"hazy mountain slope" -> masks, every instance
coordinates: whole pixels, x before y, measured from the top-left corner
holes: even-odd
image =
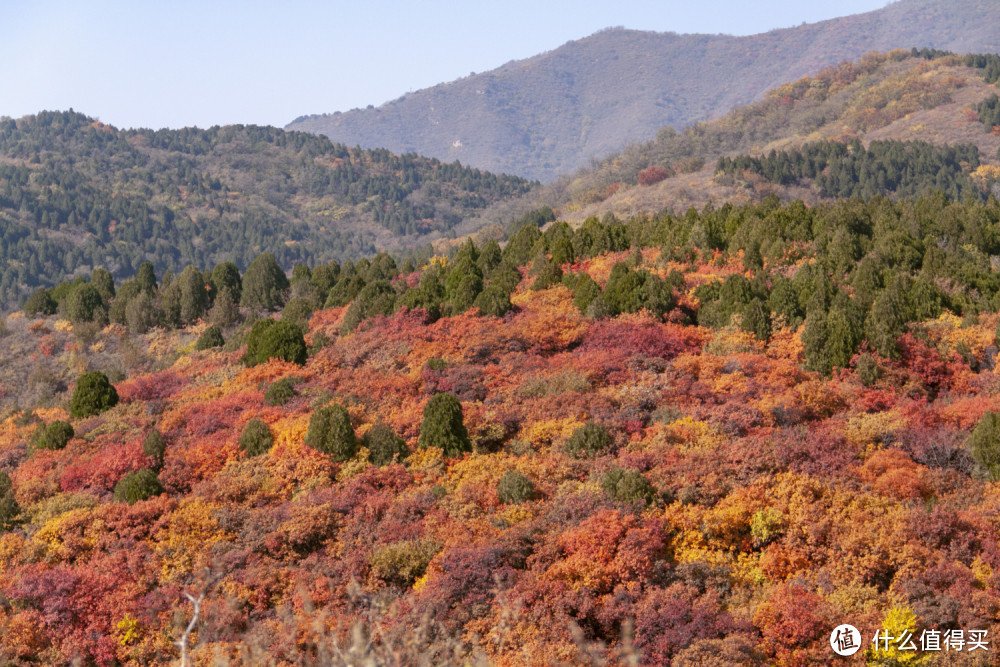
[[[939,145],[973,144],[978,150],[981,164],[997,164],[1000,134],[987,131],[975,110],[979,103],[998,92],[997,85],[985,82],[983,69],[966,66],[963,56],[948,56],[927,60],[897,51],[889,54],[871,55],[856,63],[846,63],[771,90],[763,100],[738,108],[720,118],[692,126],[678,133],[667,127],[654,140],[633,144],[572,176],[560,179],[533,197],[559,211],[562,219],[577,221],[610,213],[627,217],[639,211],[655,212],[665,208],[682,211],[692,205],[700,208],[710,200],[718,204],[724,201],[745,202],[773,192],[784,198],[802,198],[813,203],[821,196],[818,191],[796,185],[776,186],[770,183],[715,178],[717,158],[745,153],[761,156],[773,150],[797,149],[809,143],[828,140],[872,142],[878,140],[919,141]],[[668,177],[641,185],[640,173],[651,168],[665,169]]]
[[[528,59],[510,62],[497,69],[411,93],[376,108],[300,117],[287,128],[321,133],[348,144],[411,151],[481,167],[547,180],[585,165],[590,157],[604,155],[629,142],[650,138],[664,125],[683,126],[718,115],[758,98],[770,88],[845,60],[855,60],[867,51],[918,46],[965,52],[990,52],[1000,49],[1000,22],[995,20],[995,5],[987,0],[903,0],[877,11],[745,37],[659,33],[617,29],[607,30]]]

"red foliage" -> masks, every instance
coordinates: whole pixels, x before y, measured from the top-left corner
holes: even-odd
[[[62,491],[111,491],[116,483],[128,472],[150,466],[150,460],[143,454],[141,444],[137,442],[129,443],[112,443],[105,445],[93,456],[87,459],[78,459],[64,469],[59,482]]]
[[[648,186],[658,183],[673,175],[672,170],[666,169],[655,165],[646,168],[640,171],[637,178],[639,185]]]
[[[166,399],[188,384],[189,380],[170,370],[160,372],[119,383],[116,387],[120,400],[126,403],[137,401],[145,401]]]

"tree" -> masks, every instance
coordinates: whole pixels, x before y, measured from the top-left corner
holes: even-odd
[[[66,317],[74,323],[90,322],[103,317],[103,311],[104,303],[99,292],[94,286],[85,283],[73,290],[67,298],[66,307]]]
[[[126,473],[114,487],[114,499],[131,504],[161,494],[164,490],[155,472],[150,469],[142,469]]]
[[[63,449],[74,436],[74,430],[70,424],[66,422],[57,420],[48,425],[40,424],[34,433],[31,444],[33,449],[43,449],[54,450]]]
[[[244,451],[250,456],[256,456],[268,452],[273,444],[273,436],[268,425],[260,419],[252,418],[246,424],[238,440],[240,449]]]
[[[219,327],[213,324],[205,329],[196,343],[195,349],[199,351],[223,346],[225,342]]]
[[[343,462],[352,458],[357,451],[358,445],[356,435],[350,421],[350,417],[345,408],[339,405],[331,405],[316,410],[311,417],[305,440],[306,445],[320,452],[331,455],[334,461]]]
[[[485,316],[502,317],[513,308],[508,294],[502,287],[498,285],[490,284],[477,296],[473,305],[479,310],[479,314]]]
[[[656,490],[645,477],[638,470],[623,470],[616,467],[604,475],[601,484],[602,488],[618,502],[633,503],[640,502],[644,505],[651,505],[656,500]]]
[[[741,327],[746,332],[752,333],[760,340],[766,342],[771,338],[771,317],[770,310],[763,300],[756,298],[749,305],[744,308]]]
[[[182,322],[190,323],[203,316],[208,306],[208,299],[209,295],[206,286],[205,280],[200,271],[191,265],[187,265],[177,279],[180,292],[180,318]]]
[[[23,312],[30,317],[45,316],[54,314],[57,309],[57,303],[51,296],[49,290],[43,288],[39,288],[28,298],[23,307]]]
[[[611,436],[603,426],[593,422],[589,422],[575,430],[564,446],[564,451],[576,458],[593,458],[608,450],[613,443]]]
[[[370,453],[370,461],[377,466],[382,466],[405,459],[409,453],[404,440],[395,433],[392,428],[382,422],[377,422],[364,436],[363,443]]]
[[[157,289],[157,281],[152,264],[148,262],[144,262],[139,267],[135,278],[141,290],[151,295]]]
[[[229,286],[223,286],[216,296],[214,304],[209,313],[209,320],[215,325],[222,327],[226,327],[230,326],[238,321],[240,315],[238,307],[238,300]]]
[[[243,363],[248,366],[254,366],[275,358],[301,365],[305,364],[307,357],[307,350],[302,332],[296,325],[286,322],[280,322],[266,318],[255,323],[246,335],[247,351],[243,358]]]
[[[967,441],[973,457],[977,464],[986,471],[993,481],[1000,481],[1000,413],[992,412],[987,412],[980,420]]]
[[[96,415],[117,405],[119,398],[114,386],[109,381],[106,375],[98,371],[86,373],[79,377],[75,390],[70,403],[70,415],[75,418]]]
[[[436,447],[442,449],[446,457],[454,457],[471,450],[471,445],[465,425],[461,405],[457,397],[449,393],[437,393],[429,400],[424,409],[418,444],[421,448]]]
[[[93,269],[91,276],[90,284],[96,288],[100,295],[104,304],[109,304],[115,296],[115,289],[114,280],[110,272],[101,267]]]
[[[155,429],[151,429],[144,438],[142,445],[143,453],[154,461],[154,468],[159,469],[163,464],[163,460],[166,449],[166,444],[161,434]]]
[[[284,291],[289,288],[289,281],[272,253],[264,252],[252,261],[243,278],[241,305],[248,308],[268,310],[276,310],[284,301]]]
[[[223,262],[216,265],[212,271],[210,281],[217,299],[224,289],[228,289],[231,298],[235,304],[240,302],[242,290],[242,282],[239,271],[235,264],[231,262]]]
[[[516,471],[507,471],[499,481],[497,487],[497,494],[501,502],[508,504],[517,504],[531,500],[534,495],[535,491],[534,485],[528,477],[521,473]]]
[[[12,481],[8,474],[4,472],[0,472],[0,532],[10,530],[15,524],[20,513],[20,507],[14,495]]]
[[[297,393],[290,379],[286,378],[282,378],[270,384],[265,392],[264,399],[267,404],[273,406],[284,405],[298,394]]]

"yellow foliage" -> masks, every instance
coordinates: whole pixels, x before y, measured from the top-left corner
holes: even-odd
[[[533,518],[533,514],[530,509],[522,505],[513,505],[507,507],[497,515],[503,522],[509,526],[515,525],[523,521]]]
[[[97,541],[90,528],[96,523],[93,510],[88,507],[67,511],[47,521],[32,537],[32,541],[46,554],[45,558],[50,562],[55,562],[71,559],[91,550]]]
[[[971,569],[975,579],[977,587],[981,589],[986,589],[990,580],[992,579],[993,573],[992,567],[987,563],[982,560],[981,556],[977,555],[971,565]]]
[[[184,501],[167,517],[166,526],[155,534],[154,551],[160,556],[162,578],[169,581],[193,571],[196,564],[203,556],[207,556],[213,544],[228,537],[220,528],[213,514],[217,506],[198,499],[189,499]]]
[[[583,421],[573,418],[544,420],[531,423],[522,427],[518,437],[533,444],[544,445],[550,445],[554,442],[569,438],[576,429],[584,425]]]
[[[445,468],[443,450],[436,447],[419,448],[418,446],[409,456],[406,461],[407,466],[411,472],[432,478],[436,478],[443,474]]]
[[[417,592],[421,591],[425,586],[427,582],[429,574],[424,574],[416,579],[412,587],[413,590]]]
[[[121,646],[127,646],[132,644],[139,639],[139,627],[138,620],[127,612],[122,619],[115,626],[117,631],[118,641]]]
[[[18,564],[22,556],[27,556],[28,552],[24,536],[19,533],[8,532],[0,535],[0,573],[4,573],[8,568]]]
[[[928,663],[933,653],[922,653],[917,650],[900,650],[900,644],[905,646],[911,641],[918,647],[918,638],[912,635],[916,631],[917,620],[912,610],[904,606],[897,606],[890,609],[886,614],[882,623],[882,630],[886,631],[891,638],[888,643],[888,649],[884,648],[884,644],[879,643],[879,648],[871,647],[866,651],[867,663],[871,665],[922,665]]]
[[[862,413],[849,418],[845,430],[845,435],[848,441],[854,444],[863,445],[883,441],[884,437],[901,430],[906,426],[905,420],[896,409],[885,412],[877,413]]]
[[[354,457],[348,461],[344,462],[341,467],[336,476],[337,482],[343,482],[362,473],[373,465],[369,461],[370,451],[365,447],[360,447]]]
[[[982,188],[986,188],[990,184],[1000,180],[1000,166],[989,164],[982,164],[970,174],[973,181]]]
[[[450,491],[460,491],[464,486],[479,484],[485,484],[492,487],[498,483],[507,467],[505,463],[508,457],[502,453],[470,456],[458,461],[450,469],[445,486]]]
[[[67,320],[60,319],[55,322],[53,326],[56,331],[63,333],[67,333],[71,332],[73,327],[71,322]]]
[[[668,440],[680,446],[682,451],[687,451],[703,449],[715,449],[724,443],[725,439],[723,435],[704,421],[695,420],[688,415],[672,422],[666,426],[665,431]]]

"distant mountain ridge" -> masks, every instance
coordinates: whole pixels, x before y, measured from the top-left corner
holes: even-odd
[[[576,169],[631,142],[652,138],[663,125],[679,127],[720,115],[737,106],[761,98],[768,89],[845,60],[855,60],[866,52],[915,47],[929,47],[960,52],[992,52],[1000,50],[1000,21],[996,21],[996,4],[988,0],[901,0],[876,11],[744,37],[720,35],[688,35],[609,29],[525,60],[513,61],[497,69],[411,93],[376,108],[299,117],[286,128],[319,133],[344,144],[387,148],[395,152],[413,152],[493,170],[547,181]]]

